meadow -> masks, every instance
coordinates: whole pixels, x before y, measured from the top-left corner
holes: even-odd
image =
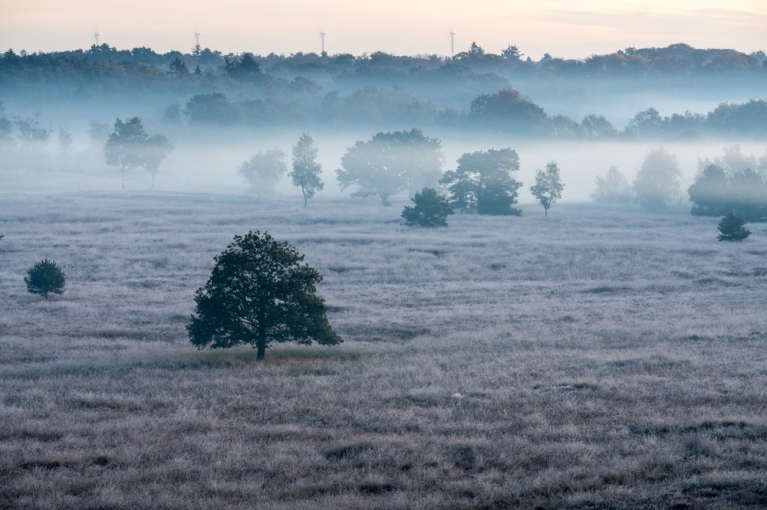
[[[767,313],[767,224],[751,224],[752,237],[741,243],[717,243],[716,218],[692,217],[684,207],[653,215],[637,209],[558,203],[545,219],[542,208],[524,205],[522,217],[450,216],[448,228],[425,230],[401,225],[401,202],[387,209],[371,201],[321,197],[302,210],[299,199],[263,199],[232,194],[83,192],[3,195],[0,209],[0,347],[0,507],[40,509],[286,509],[319,508],[422,509],[458,508],[711,509],[767,507]],[[193,308],[193,294],[208,278],[214,259],[236,235],[259,229],[293,244],[325,277],[318,290],[328,304],[330,321],[345,342],[334,348],[281,345],[268,350],[264,364],[255,362],[255,349],[195,350],[183,329]],[[55,260],[67,274],[67,292],[48,301],[25,292],[24,270],[45,257]]]

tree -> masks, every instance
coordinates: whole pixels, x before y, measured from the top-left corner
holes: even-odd
[[[173,149],[172,145],[164,135],[155,135],[150,138],[144,129],[141,118],[135,117],[125,122],[118,118],[114,125],[114,130],[110,135],[104,147],[107,163],[112,166],[116,166],[121,173],[123,190],[125,188],[124,175],[132,169],[142,167],[152,175],[152,188],[154,184],[154,179],[159,170],[159,165]]]
[[[147,139],[143,146],[142,163],[143,168],[150,174],[152,179],[151,187],[153,190],[155,183],[155,178],[159,171],[159,167],[163,160],[173,151],[174,147],[164,135],[152,135]]]
[[[733,213],[732,211],[723,217],[718,226],[719,233],[718,240],[721,241],[740,241],[748,238],[751,232],[744,227],[745,223],[746,223],[744,218]]]
[[[175,57],[169,65],[169,68],[167,72],[171,77],[178,78],[183,78],[189,76],[190,73],[186,64],[180,57]]]
[[[234,127],[242,124],[243,120],[243,113],[238,107],[230,103],[227,98],[223,93],[211,93],[207,94],[201,94],[193,96],[187,103],[184,113],[189,116],[190,123],[200,125],[210,125],[220,127]]]
[[[285,160],[287,156],[280,148],[274,148],[264,152],[260,151],[255,154],[250,160],[243,163],[240,167],[238,173],[246,179],[250,183],[252,190],[258,193],[265,191],[272,191],[277,183],[285,174],[288,170]]]
[[[439,139],[426,137],[419,128],[408,131],[399,131],[375,134],[370,141],[359,141],[349,148],[342,158],[341,164],[343,169],[337,169],[337,178],[343,189],[356,184],[359,188],[351,196],[379,196],[383,205],[390,205],[389,197],[407,189],[411,194],[424,187],[436,185],[439,180],[444,157]]]
[[[457,160],[458,164],[456,170],[446,172],[440,182],[449,185],[449,190],[451,194],[451,203],[456,209],[490,215],[520,215],[521,211],[512,207],[517,201],[517,191],[523,184],[512,178],[511,174],[519,169],[519,158],[515,150],[507,148],[498,150],[479,151],[472,153],[465,153]]]
[[[292,150],[293,160],[293,168],[289,175],[292,179],[293,185],[301,188],[304,199],[304,207],[306,207],[308,200],[314,196],[317,190],[323,190],[324,184],[319,176],[322,168],[316,161],[318,150],[315,148],[313,138],[309,135],[305,133],[300,136],[298,141]]]
[[[233,79],[242,82],[249,81],[253,82],[263,80],[264,76],[261,70],[260,64],[255,60],[255,56],[251,53],[245,52],[238,58],[231,60],[227,57],[225,57],[224,71]]]
[[[272,343],[293,341],[309,346],[314,340],[321,345],[335,345],[343,341],[333,330],[326,317],[326,307],[322,298],[316,295],[316,284],[322,280],[320,273],[302,262],[305,258],[286,242],[277,242],[266,231],[263,235],[257,232],[235,237],[225,251],[215,258],[216,263],[208,282],[195,293],[196,312],[187,328],[191,343],[198,347],[225,348],[241,345],[250,345],[257,348],[257,360],[263,360],[266,348]]]
[[[547,164],[545,170],[536,170],[536,184],[529,189],[532,194],[544,208],[546,217],[548,210],[561,196],[564,186],[561,180],[560,171],[556,163],[552,161]]]
[[[59,127],[58,133],[58,137],[59,145],[61,152],[66,152],[70,150],[72,146],[73,142],[73,138],[71,134],[67,129],[63,127]]]
[[[636,198],[643,208],[652,211],[664,210],[669,204],[677,199],[680,193],[680,181],[682,173],[675,155],[661,148],[648,152],[633,183],[633,188]]]
[[[446,198],[438,194],[436,190],[429,188],[423,188],[422,192],[417,192],[412,199],[414,206],[406,206],[401,215],[405,220],[406,224],[410,226],[418,225],[426,227],[448,226],[446,219],[449,214],[453,214],[454,210]]]
[[[49,293],[60,295],[63,294],[65,285],[65,276],[63,272],[56,263],[47,259],[43,259],[27,271],[27,276],[23,278],[29,292],[33,294],[42,295],[47,301]]]
[[[544,122],[547,118],[543,109],[520,95],[519,91],[512,89],[504,89],[494,94],[482,94],[475,98],[471,104],[469,118],[482,127],[496,129],[505,132],[524,134],[530,134],[534,127]]]
[[[631,187],[623,173],[618,170],[616,166],[611,166],[608,171],[604,176],[597,176],[595,180],[596,185],[596,189],[591,195],[592,200],[597,203],[612,204],[632,202],[633,197]]]
[[[688,189],[689,199],[696,205],[691,208],[692,215],[711,216],[715,216],[724,215],[729,210],[728,206],[729,184],[725,171],[718,165],[709,163],[699,172],[694,182]]]

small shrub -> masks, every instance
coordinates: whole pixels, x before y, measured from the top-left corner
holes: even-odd
[[[722,218],[718,226],[720,233],[718,237],[718,241],[740,241],[748,238],[751,232],[744,227],[745,223],[745,219],[731,212]]]
[[[412,199],[414,206],[406,206],[401,215],[405,220],[406,224],[410,226],[418,225],[426,227],[430,227],[447,226],[446,217],[454,212],[453,208],[445,197],[438,194],[435,189],[427,188],[423,188],[422,192],[417,192]]]
[[[27,275],[24,280],[30,293],[41,295],[47,300],[49,293],[61,295],[64,291],[65,283],[65,275],[55,262],[45,259],[36,264],[27,271]]]

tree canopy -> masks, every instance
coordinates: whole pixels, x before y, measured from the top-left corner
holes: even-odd
[[[322,169],[321,165],[316,162],[318,151],[314,144],[314,140],[309,134],[303,133],[292,150],[293,159],[292,164],[292,170],[289,175],[292,179],[293,185],[301,189],[304,200],[304,207],[306,207],[308,200],[315,195],[316,191],[323,189],[324,184],[320,177]]]
[[[337,169],[337,178],[343,190],[353,185],[359,186],[352,196],[379,196],[383,205],[390,205],[389,198],[402,191],[407,191],[411,194],[424,187],[434,186],[440,178],[444,157],[440,140],[426,136],[419,128],[408,131],[398,131],[375,134],[370,141],[358,141],[346,151],[341,160],[342,169]]]
[[[216,263],[208,282],[195,293],[196,309],[187,328],[191,343],[198,347],[225,348],[240,345],[250,345],[257,348],[257,360],[263,360],[267,348],[272,344],[292,341],[306,345],[316,342],[321,345],[333,345],[343,342],[327,321],[325,301],[316,294],[316,286],[322,279],[320,273],[303,262],[304,258],[288,242],[278,242],[268,234],[257,232],[235,237],[226,250],[215,258]]]
[[[446,172],[440,182],[449,186],[452,204],[456,209],[490,215],[520,215],[521,211],[512,207],[517,201],[517,191],[523,184],[512,177],[512,173],[519,170],[519,158],[515,150],[507,148],[498,150],[493,149],[464,154],[457,160],[458,164],[456,170]]]
[[[670,153],[662,148],[649,151],[643,162],[633,183],[633,190],[637,200],[643,208],[653,211],[658,211],[664,209],[679,198],[680,192],[680,181],[682,174],[676,155]]]
[[[125,188],[125,174],[132,169],[142,167],[152,176],[152,185],[154,185],[154,179],[159,170],[159,165],[173,150],[173,146],[164,135],[149,136],[144,129],[141,119],[136,116],[124,122],[118,118],[114,125],[114,130],[109,136],[104,147],[107,164],[117,167],[122,177],[122,187]]]
[[[549,208],[559,199],[561,199],[561,194],[564,188],[564,185],[561,180],[560,171],[557,165],[553,160],[546,165],[545,170],[537,170],[535,179],[536,181],[535,185],[530,188],[531,193],[544,208],[546,217]]]

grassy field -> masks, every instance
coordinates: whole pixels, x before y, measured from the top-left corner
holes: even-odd
[[[401,205],[389,208],[349,199],[315,201],[304,211],[298,199],[263,202],[240,196],[172,194],[90,194],[4,195],[0,207],[0,321],[0,507],[60,509],[409,508],[627,508],[762,508],[767,506],[767,224],[750,225],[753,237],[738,244],[716,243],[716,219],[693,218],[684,210],[657,213],[557,204],[545,219],[541,208],[526,207],[519,219],[453,215],[446,230],[408,229],[400,224]],[[206,281],[214,260],[235,235],[258,229],[293,243],[326,278],[318,288],[330,307],[330,321],[346,342],[337,348],[281,346],[268,350],[266,363],[255,363],[255,350],[196,351],[183,330],[193,306],[192,293]],[[58,262],[69,278],[65,295],[45,301],[26,292],[22,278],[26,269],[45,256]]]

